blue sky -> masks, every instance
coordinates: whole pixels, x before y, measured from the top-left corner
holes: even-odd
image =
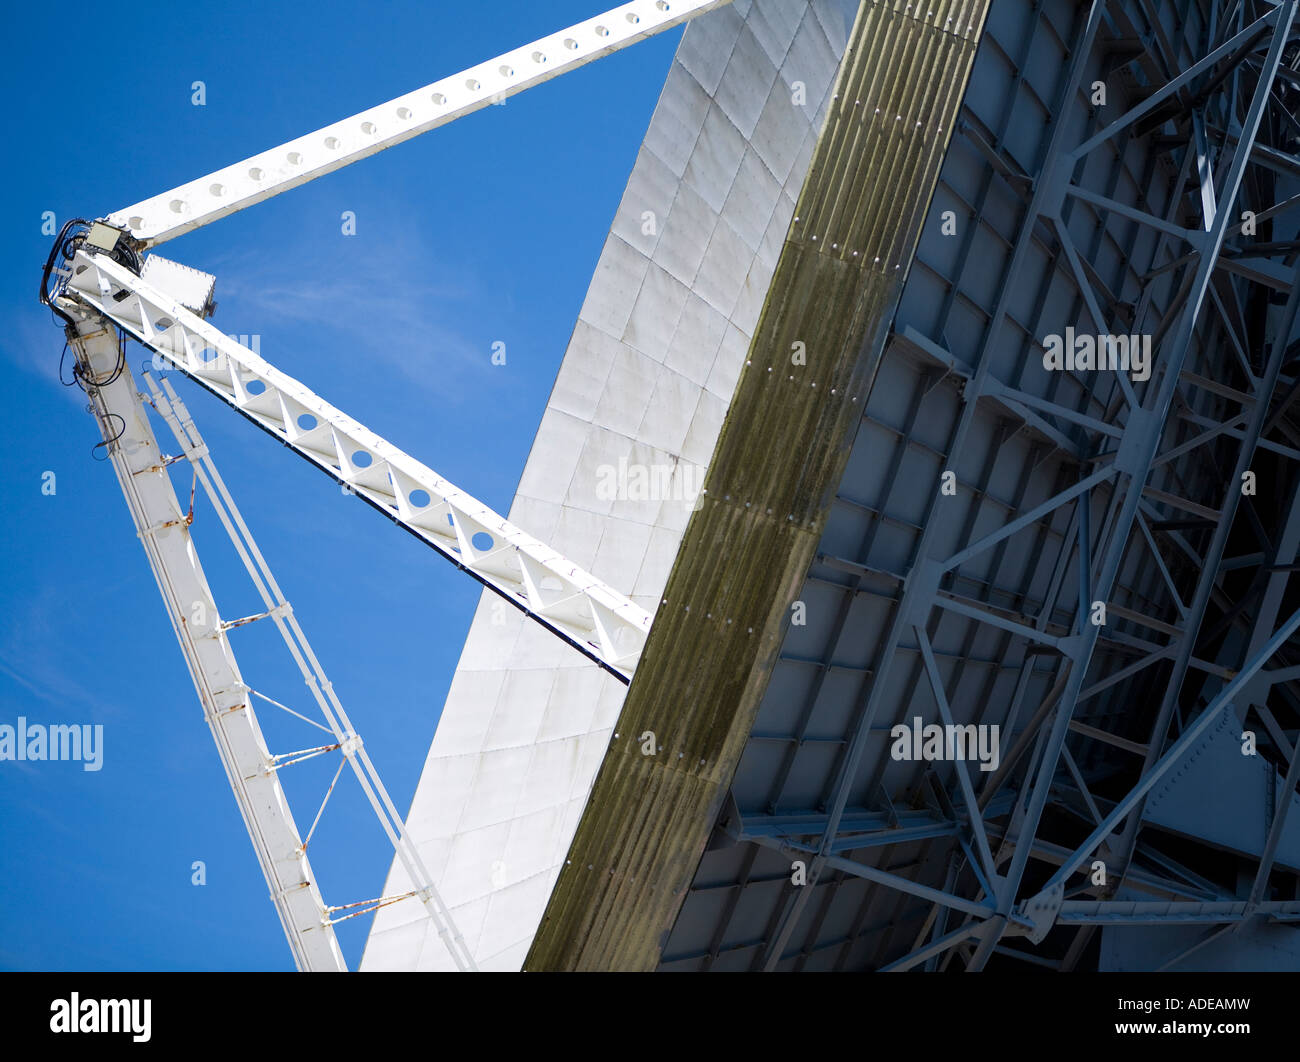
[[[103,769],[87,773],[78,763],[0,763],[0,969],[292,969],[291,957],[111,467],[91,458],[98,435],[81,393],[56,381],[62,334],[35,296],[50,237],[41,234],[42,217],[101,216],[583,19],[609,7],[609,0],[490,0],[426,3],[342,4],[20,4],[9,12],[10,55],[0,74],[11,153],[2,172],[11,247],[0,263],[3,442],[0,483],[5,559],[0,568],[0,723],[103,724]],[[217,328],[258,338],[262,356],[502,513],[508,509],[555,375],[681,31],[674,30],[164,246],[162,254],[217,275]],[[478,596],[477,584],[189,381],[173,376],[241,509],[400,810],[408,808]],[[311,848],[326,901],[337,904],[379,896],[392,853],[354,783],[340,783]],[[260,611],[219,525],[201,502],[192,531],[224,618]],[[272,627],[237,632],[234,647],[249,683],[302,710],[306,693]],[[292,779],[288,793],[304,831],[334,768],[319,761]],[[258,709],[274,752],[315,745],[312,732]],[[357,917],[340,928],[349,965],[358,963],[370,919]],[[191,885],[193,861],[204,861],[207,885]],[[342,235],[342,212],[356,213],[356,236]],[[206,83],[206,105],[191,104],[193,81]],[[495,341],[506,343],[507,365],[491,365]],[[42,493],[44,473],[55,473],[55,494]],[[132,343],[133,368],[148,357]]]

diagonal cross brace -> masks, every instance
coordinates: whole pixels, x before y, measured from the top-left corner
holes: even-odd
[[[668,29],[725,4],[731,0],[631,0],[601,14],[357,114],[155,196],[112,212],[107,221],[128,231],[145,247],[155,246],[334,171]]]
[[[104,316],[233,407],[564,640],[626,683],[631,681],[653,617],[628,598],[520,529],[410,456],[332,406],[306,387],[111,259],[81,251],[75,258],[66,294]]]

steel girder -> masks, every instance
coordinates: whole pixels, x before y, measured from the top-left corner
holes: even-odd
[[[731,837],[807,858],[810,887],[787,889],[755,953],[754,965],[775,970],[818,895],[818,924],[846,873],[933,903],[909,952],[877,955],[879,968],[906,969],[965,954],[967,968],[981,969],[993,954],[1022,955],[1001,943],[1008,935],[1041,938],[1055,925],[1152,924],[1162,919],[1114,896],[1122,886],[1158,896],[1173,924],[1287,917],[1284,901],[1268,901],[1268,881],[1299,772],[1290,736],[1263,706],[1274,760],[1286,774],[1248,899],[1209,881],[1139,838],[1144,796],[1242,689],[1275,688],[1292,704],[1291,672],[1264,668],[1287,660],[1296,619],[1275,627],[1300,531],[1293,519],[1274,537],[1262,532],[1258,555],[1224,559],[1228,544],[1260,521],[1241,480],[1265,459],[1276,463],[1270,488],[1285,501],[1295,497],[1297,440],[1285,414],[1297,385],[1287,373],[1297,309],[1294,147],[1294,4],[1201,5],[1172,32],[1158,9],[1097,1],[1083,13],[1070,46],[1073,62],[1051,111],[1051,142],[1031,171],[1001,149],[1007,128],[989,130],[967,114],[962,129],[989,165],[984,184],[1001,182],[1026,204],[1019,233],[975,357],[956,355],[939,337],[903,327],[891,342],[928,367],[932,381],[959,380],[960,408],[942,453],[960,455],[978,407],[996,407],[1045,453],[1068,458],[1077,470],[1036,506],[991,490],[992,462],[971,488],[1009,514],[997,528],[970,518],[947,555],[937,553],[938,495],[915,525],[919,540],[907,565],[895,568],[870,562],[870,537],[857,557],[819,555],[818,564],[847,576],[854,592],[882,595],[892,602],[892,620],[862,681],[864,692],[823,813],[776,832],[734,807],[726,828]],[[969,663],[970,636],[960,650],[938,651],[937,627],[953,614],[1027,650],[992,665],[1019,669],[1006,720],[1018,736],[1001,769],[978,795],[963,771],[954,769],[933,795],[950,813],[863,833],[849,795],[865,786],[894,813],[862,754],[908,664],[939,710],[933,721],[951,722],[947,701]],[[1052,248],[1079,291],[1074,310],[1100,334],[1152,332],[1155,369],[1149,382],[1117,377],[1109,393],[1034,388],[1023,373],[1008,379],[990,353],[1001,344],[1026,349],[1046,330],[1043,295],[1030,322],[1009,308],[1036,279],[1020,272],[1034,245]],[[1032,539],[1033,562],[1052,571],[1046,592],[1012,609],[958,588],[992,584],[1010,546]],[[777,808],[847,627],[848,596],[791,737],[775,778],[768,813]],[[1126,111],[1097,107],[1086,129],[1071,128],[1062,116],[1079,96],[1088,97],[1099,69],[1126,72],[1134,86]],[[1256,622],[1234,613],[1224,585],[1258,566]],[[1109,885],[1098,889],[1069,876],[1105,841]],[[1138,142],[1148,151],[1138,197],[1121,195],[1128,148]],[[1082,847],[1046,840],[1063,815],[1097,828]],[[911,880],[883,870],[891,837],[918,870]],[[1221,614],[1247,632],[1217,651]],[[1167,159],[1174,173],[1162,198],[1150,159]],[[896,430],[907,440],[917,428],[919,395]],[[1025,720],[1031,686],[1046,677],[1050,690]],[[1065,897],[1065,884],[1101,897],[1084,907]],[[1074,966],[1088,937],[1078,935],[1058,965]],[[1062,867],[1044,887],[1030,860]],[[1274,229],[1243,230],[1245,210]],[[1093,602],[1106,604],[1107,623],[1089,622]],[[901,465],[895,464],[881,493],[888,500]],[[968,919],[950,932],[947,911]],[[879,852],[870,866],[851,856]]]
[[[610,10],[271,149],[112,213],[108,222],[127,231],[145,247],[153,247],[486,107],[726,4],[731,0],[629,0]]]
[[[92,382],[89,404],[106,437],[117,443],[107,449],[162,596],[232,790],[256,852],[272,900],[299,970],[345,970],[346,965],[300,834],[289,808],[275,760],[270,754],[205,573],[192,546],[189,515],[181,508],[135,381],[124,364],[119,336],[94,317],[79,321],[70,342],[86,379]]]
[[[312,971],[347,970],[334,930],[334,924],[409,898],[418,900],[462,971],[476,967],[364,746],[227,489],[187,409],[165,379],[161,388],[146,374],[150,395],[142,393],[124,357],[124,340],[96,316],[87,313],[71,339],[97,422],[111,443],[107,448],[189,669],[207,721],[298,969]],[[326,905],[306,850],[345,766],[350,767],[406,873],[411,888],[404,894],[338,905]],[[183,511],[170,477],[169,465],[187,459],[193,470],[193,490],[200,486],[250,577],[266,611],[238,619],[222,620],[191,536],[195,500]],[[243,677],[228,632],[266,618],[274,622],[309,691],[320,721],[311,719],[258,691]],[[331,752],[339,754],[338,766],[306,836],[300,832],[280,777],[283,770]],[[288,753],[272,754],[255,707],[255,696],[325,733],[330,743]],[[169,426],[181,453],[163,456],[145,407],[152,407]]]
[[[66,293],[154,352],[160,364],[180,370],[435,550],[626,683],[635,670],[652,618],[632,601],[515,526],[411,456],[363,426],[162,291],[104,255],[80,252],[75,257]]]
[[[269,608],[264,614],[222,625],[187,529],[193,514],[182,514],[133,377],[124,360],[128,334],[191,377],[624,682],[630,681],[651,620],[643,610],[353,420],[204,321],[212,311],[212,277],[153,256],[142,264],[139,252],[215,221],[729,3],[725,0],[629,0],[608,11],[366,111],[96,220],[67,222],[47,260],[40,300],[60,317],[77,358],[77,380],[86,391],[179,639],[298,968],[345,969],[329,917],[343,908],[326,907],[311,872],[302,840],[275,771],[334,750],[350,763],[412,886],[407,894],[348,905],[352,918],[408,896],[420,898],[459,969],[476,968],[375,771],[261,559],[179,401],[155,389],[154,399],[192,464]],[[335,744],[272,757],[264,741],[225,634],[226,627],[273,617],[329,725]],[[186,617],[191,602],[218,626],[198,635]],[[152,262],[167,281],[156,287],[146,279]]]

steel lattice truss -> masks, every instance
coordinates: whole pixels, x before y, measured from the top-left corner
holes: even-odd
[[[988,18],[959,127],[803,598],[813,622],[789,628],[726,808],[662,955],[665,967],[983,969],[996,954],[1069,969],[1088,959],[1097,926],[1197,924],[1204,935],[1157,962],[1169,965],[1228,930],[1300,918],[1298,819],[1290,815],[1300,774],[1300,601],[1288,585],[1300,540],[1297,310],[1300,306],[1300,0],[996,1]],[[640,610],[203,321],[210,307],[139,275],[138,253],[719,5],[638,1],[108,217],[80,242],[49,302],[64,316],[82,375],[299,966],[342,966],[325,907],[276,776],[285,758],[268,753],[225,632],[241,620],[196,630],[185,618],[196,600],[216,611],[166,468],[144,406],[162,414],[231,533],[268,610],[299,664],[326,721],[340,769],[350,763],[407,868],[412,890],[468,969],[474,964],[174,391],[141,393],[120,363],[119,331],[134,337],[612,672],[631,677],[650,622]],[[1246,730],[1255,738],[1260,794],[1214,793],[1242,822],[1240,838],[1219,833],[1194,801],[1171,813],[1165,800],[1179,776]],[[889,729],[918,717],[928,722],[997,725],[1005,737],[997,770],[891,759]],[[1042,369],[1043,337],[1066,330],[1152,337],[1151,378]],[[962,221],[956,238],[938,236],[947,210]],[[808,884],[791,884],[790,860],[806,862]]]
[[[1291,811],[1300,777],[1297,596],[1287,588],[1300,533],[1297,309],[1300,218],[1300,34],[1294,2],[1155,2],[993,4],[963,116],[851,458],[803,592],[809,625],[790,627],[727,804],[662,956],[664,969],[984,968],[996,953],[1068,970],[1083,962],[1098,926],[1203,925],[1195,943],[1149,960],[1169,966],[1228,930],[1300,918]],[[1237,750],[1244,730],[1256,735],[1263,799],[1212,792],[1173,825],[1151,803],[1215,741]],[[890,727],[912,722],[998,724],[1004,737],[998,770],[891,759]],[[1152,335],[1152,376],[1043,370],[1043,337],[1065,331]],[[1239,838],[1197,827],[1228,804],[1241,822]],[[945,209],[962,220],[958,238],[937,238]],[[806,862],[808,885],[791,882],[791,860]],[[936,487],[947,470],[956,471],[955,497]]]
[[[402,451],[352,419],[169,296],[109,258],[78,253],[67,289],[161,357],[163,364],[179,369],[461,568],[501,594],[540,623],[626,681],[643,646],[651,618],[642,609]]]
[[[124,356],[127,336],[155,352],[155,366],[180,370],[626,684],[634,672],[651,620],[643,609],[351,418],[205,321],[213,311],[213,277],[144,251],[675,26],[730,0],[630,0],[604,13],[91,223],[73,218],[58,236],[42,277],[41,300],[59,316],[76,361],[75,379],[86,392],[160,591],[298,968],[330,971],[347,968],[332,928],[338,922],[407,899],[419,900],[459,970],[474,970],[475,964],[367,754],[224,485],[184,406],[166,383],[141,392]],[[399,894],[339,905],[326,905],[306,854],[308,845],[345,766],[350,767],[393,846],[408,887]],[[221,618],[190,534],[194,495],[200,482],[267,609],[238,621]],[[261,619],[273,619],[312,696],[319,721],[262,695],[242,677],[227,631]],[[290,810],[278,771],[331,752],[338,753],[337,771],[304,838]],[[330,744],[273,755],[253,708],[257,696],[330,735]],[[194,468],[191,505],[183,509],[167,469],[184,458]],[[166,421],[182,452],[166,456],[154,436],[149,407]]]

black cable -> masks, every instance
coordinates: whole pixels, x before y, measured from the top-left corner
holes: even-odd
[[[105,419],[112,418],[120,422],[121,427],[112,438],[100,442],[92,448],[92,459],[99,461],[109,460],[109,455],[106,449],[105,457],[96,457],[96,451],[103,447],[109,447],[125,434],[125,420],[121,415],[111,412],[105,413]]]
[[[78,384],[77,373],[77,367],[74,363],[73,375],[71,379],[65,380],[63,376],[63,369],[69,346],[66,340],[65,341],[60,358],[58,373],[59,382],[66,387],[74,386]]]
[[[65,222],[51,248],[43,269],[40,286],[40,301],[49,308],[69,326],[75,326],[76,321],[55,304],[49,291],[49,280],[57,257],[62,250],[65,258],[70,258],[69,245],[72,245],[73,239],[68,233],[75,226],[89,226],[89,222],[82,218],[73,218]],[[75,244],[70,248],[75,255]]]
[[[57,306],[49,285],[56,261],[61,255],[65,262],[72,261],[85,239],[91,222],[83,218],[72,218],[64,223],[50,250],[43,268],[40,285],[40,300],[69,327],[76,327],[76,320]],[[108,256],[138,276],[142,270],[142,258],[131,241],[128,234],[124,233]],[[87,232],[72,232],[78,226],[84,227]]]
[[[74,381],[89,395],[91,389],[106,387],[110,385],[118,379],[126,369],[125,333],[118,330],[118,358],[113,368],[106,377],[98,378],[93,378],[87,375],[80,363],[75,366],[73,372]]]

